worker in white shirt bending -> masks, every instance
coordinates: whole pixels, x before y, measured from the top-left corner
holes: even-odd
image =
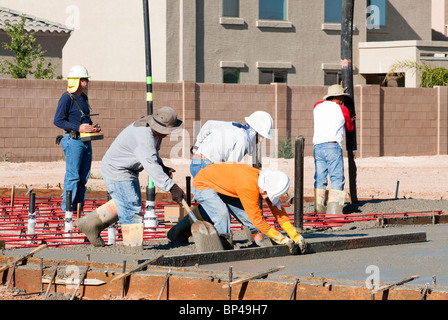
[[[230,162],[241,162],[243,158],[246,154],[252,154],[255,150],[255,146],[257,134],[259,135],[259,142],[262,142],[264,138],[271,139],[271,132],[273,125],[273,120],[269,113],[262,111],[256,111],[249,116],[245,117],[246,125],[235,122],[216,121],[212,120],[207,121],[201,129],[192,148],[193,158],[190,167],[190,171],[193,177],[202,169],[213,163]],[[262,245],[264,237],[260,231],[256,229],[245,212],[240,200],[241,199],[228,197],[224,195],[219,196],[226,199],[228,206],[233,206],[238,209],[232,211],[233,216],[244,226],[248,228],[251,233],[254,240],[258,245]],[[229,242],[233,242],[229,233]],[[204,211],[200,212],[205,215]]]
[[[210,120],[205,123],[196,138],[195,144],[192,148],[193,158],[190,167],[190,171],[193,177],[203,168],[212,163],[229,162],[240,162],[246,154],[254,154],[256,140],[255,139],[258,133],[260,142],[265,138],[272,139],[270,132],[273,126],[273,121],[269,113],[262,111],[257,111],[245,118],[247,126],[236,122],[230,122]]]

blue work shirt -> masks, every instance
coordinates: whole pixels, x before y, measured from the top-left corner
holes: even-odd
[[[92,124],[90,116],[90,110],[88,102],[88,98],[86,94],[82,93],[81,95],[72,94],[73,98],[77,101],[83,112],[85,116],[83,117],[79,109],[68,93],[64,93],[59,100],[58,104],[54,118],[54,125],[66,131],[78,131],[81,124],[83,123]]]

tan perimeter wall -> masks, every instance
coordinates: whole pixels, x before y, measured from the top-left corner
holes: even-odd
[[[166,138],[161,151],[161,157],[180,157],[189,158],[189,149],[200,125],[211,119],[244,122],[244,117],[257,110],[268,111],[274,119],[278,141],[285,141],[288,132],[293,140],[300,135],[305,136],[305,156],[312,156],[313,114],[313,105],[325,95],[327,88],[318,86],[288,86],[284,84],[261,85],[221,84],[202,84],[191,82],[177,83],[157,83],[153,84],[154,98],[154,109],[164,105],[172,106],[178,113],[179,118],[185,121],[185,130]],[[448,153],[448,87],[440,87],[431,89],[411,88],[382,88],[378,86],[356,86],[355,92],[357,136],[358,148],[355,157],[438,155]],[[27,161],[55,161],[65,159],[61,146],[55,144],[55,137],[63,132],[53,125],[54,113],[59,99],[66,87],[66,80],[28,80],[0,79],[0,161],[22,162]],[[108,82],[90,81],[88,96],[94,113],[100,113],[95,119],[102,126],[105,139],[93,141],[94,160],[100,160],[114,139],[123,128],[146,113],[146,84],[136,82]],[[272,140],[264,145],[263,155],[274,155],[275,145]]]

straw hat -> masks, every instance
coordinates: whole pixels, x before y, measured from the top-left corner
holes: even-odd
[[[349,94],[345,92],[343,87],[341,85],[335,84],[337,85],[333,85],[328,88],[328,92],[327,95],[322,99],[326,100],[330,97],[343,96],[349,96]]]

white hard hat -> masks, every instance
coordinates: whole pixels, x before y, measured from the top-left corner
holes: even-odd
[[[261,171],[258,180],[258,186],[267,193],[269,199],[274,206],[280,207],[280,197],[288,192],[290,185],[290,181],[288,176],[283,172],[279,171],[275,171],[268,169]]]
[[[270,132],[273,126],[273,120],[269,113],[262,111],[257,111],[253,113],[248,117],[245,117],[245,121],[259,134],[264,137],[268,139],[271,139],[272,137]]]
[[[89,78],[88,70],[83,66],[81,65],[76,65],[70,68],[67,78]]]

